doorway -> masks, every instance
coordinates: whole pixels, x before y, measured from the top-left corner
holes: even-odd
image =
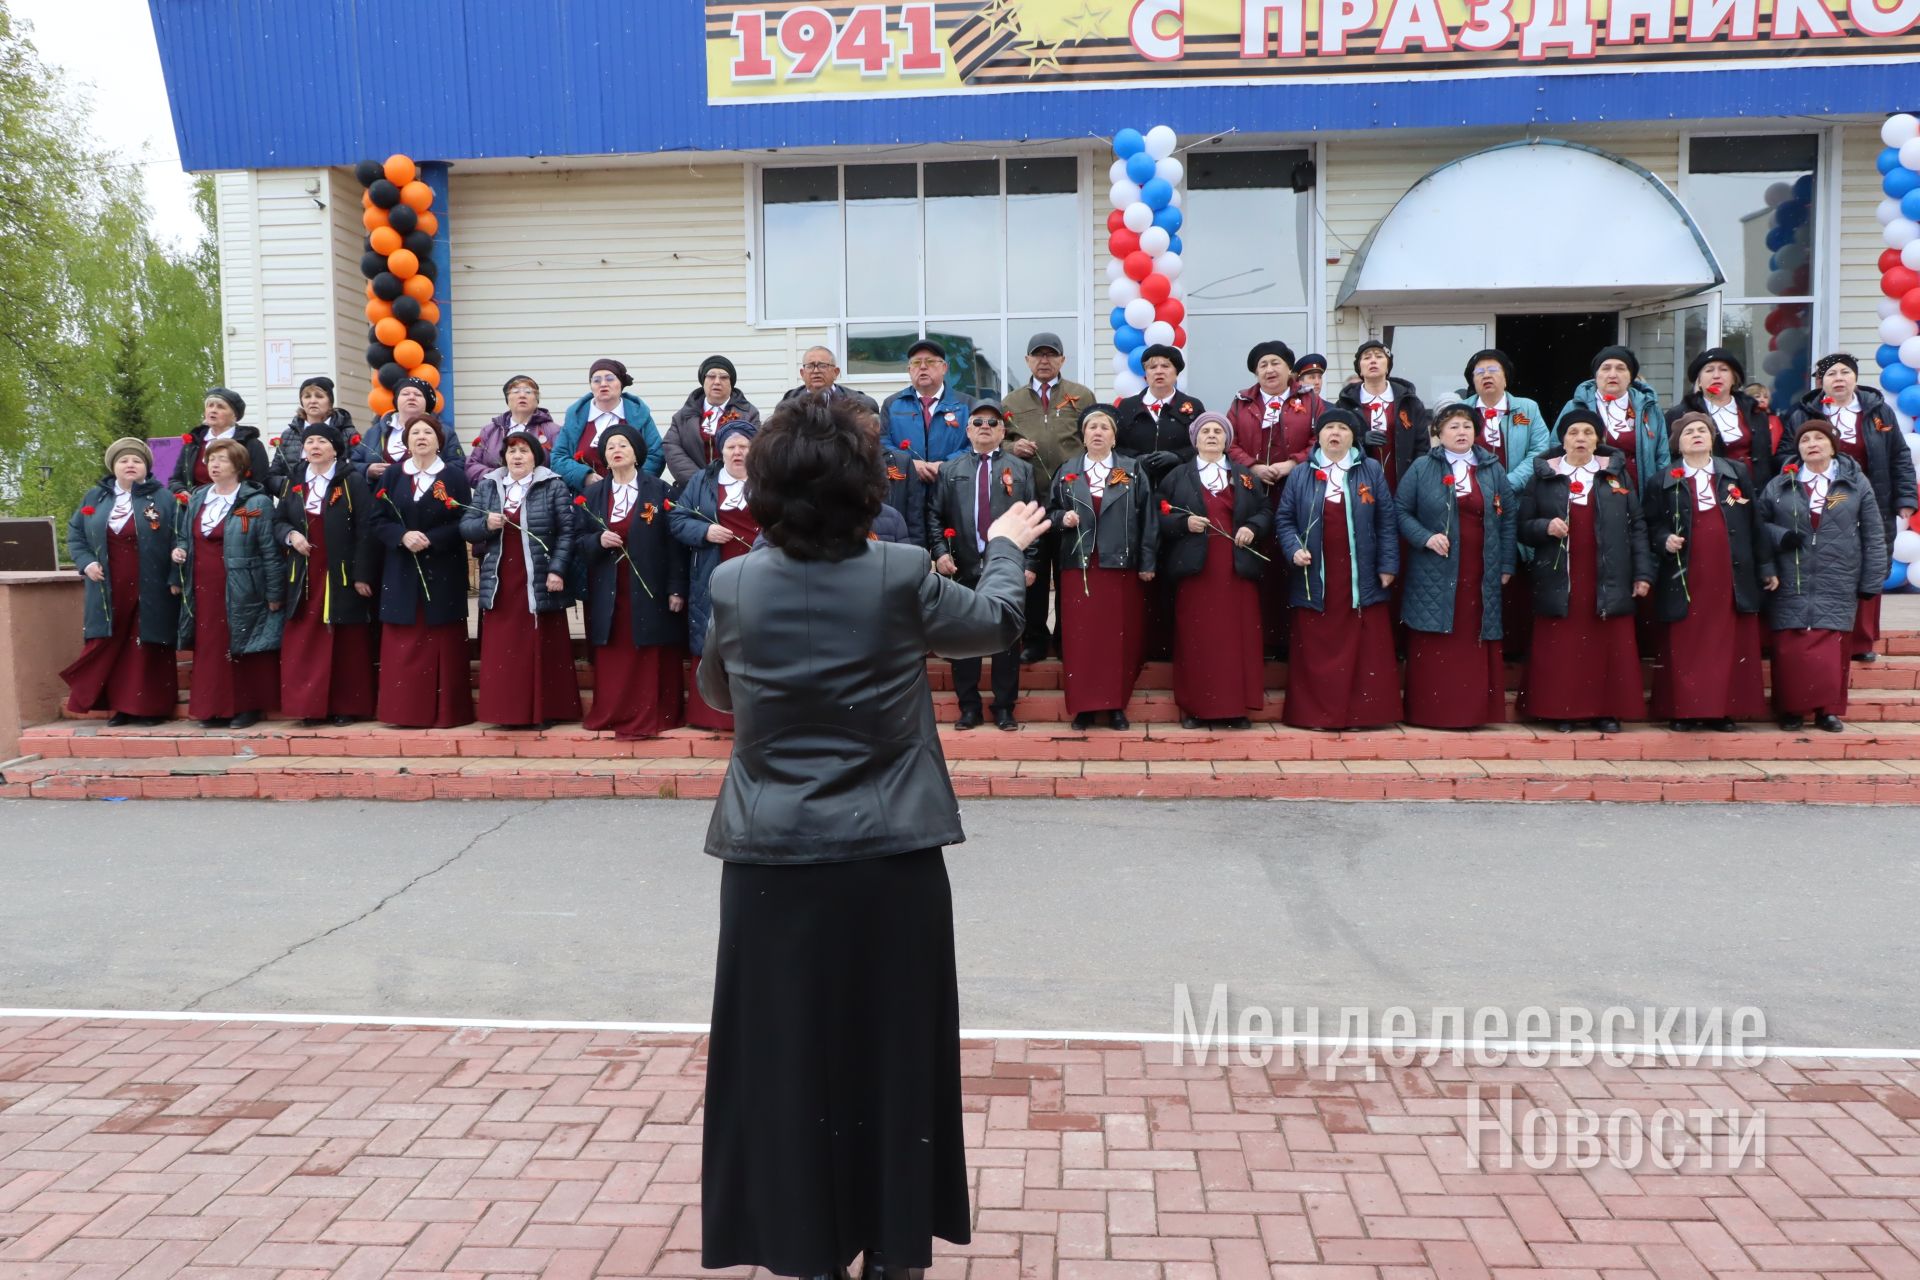
[[[1578,385],[1589,378],[1593,355],[1604,347],[1619,342],[1619,317],[1615,312],[1496,315],[1495,345],[1511,358],[1517,378],[1511,393],[1535,400],[1551,425]]]

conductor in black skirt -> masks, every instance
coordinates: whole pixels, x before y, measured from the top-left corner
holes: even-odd
[[[781,402],[757,437],[748,461],[749,505],[768,545],[717,567],[711,579],[712,619],[697,680],[709,705],[735,715],[735,746],[704,848],[725,863],[705,1110],[702,1188],[703,1267],[761,1266],[779,1275],[844,1277],[858,1254],[866,1280],[913,1276],[931,1263],[932,1239],[971,1240],[962,1125],[958,1004],[951,896],[941,848],[965,839],[934,719],[924,657],[981,658],[1016,644],[1024,627],[1024,551],[1050,526],[1037,503],[1017,504],[992,523],[979,580],[971,589],[934,573],[924,548],[869,539],[889,485],[878,439],[856,405],[811,396]]]

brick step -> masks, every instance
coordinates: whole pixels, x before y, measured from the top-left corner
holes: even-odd
[[[955,788],[962,797],[1145,798],[1270,798],[1363,801],[1403,800],[1724,803],[1920,804],[1920,762],[1736,760],[1687,763],[1622,760],[1523,761],[1487,758],[1415,759],[1394,761],[964,761],[953,764]],[[404,800],[499,798],[712,798],[721,786],[725,762],[684,758],[621,760],[478,760],[451,756],[291,758],[228,755],[145,761],[89,757],[16,763],[0,768],[0,796],[57,799],[163,798],[302,799],[341,798]]]

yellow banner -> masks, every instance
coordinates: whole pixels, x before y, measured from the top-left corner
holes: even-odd
[[[1756,63],[1786,57],[1817,59],[1912,58],[1920,49],[1920,0],[923,0],[901,4],[823,4],[791,0],[707,0],[706,54],[710,102],[1097,87],[1139,82],[1238,83],[1382,76],[1582,73]]]

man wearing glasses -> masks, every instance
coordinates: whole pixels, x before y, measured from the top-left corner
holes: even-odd
[[[783,401],[808,393],[822,395],[829,399],[849,398],[872,413],[879,413],[878,407],[872,399],[860,391],[840,386],[837,380],[841,371],[834,353],[825,347],[815,346],[803,353],[800,367],[801,385],[791,389],[782,396]]]
[[[976,400],[947,387],[948,363],[943,345],[931,338],[921,338],[908,348],[907,361],[910,386],[888,397],[880,411],[885,441],[909,454],[920,481],[931,484],[938,478],[943,460],[964,457],[969,451],[967,422]]]

